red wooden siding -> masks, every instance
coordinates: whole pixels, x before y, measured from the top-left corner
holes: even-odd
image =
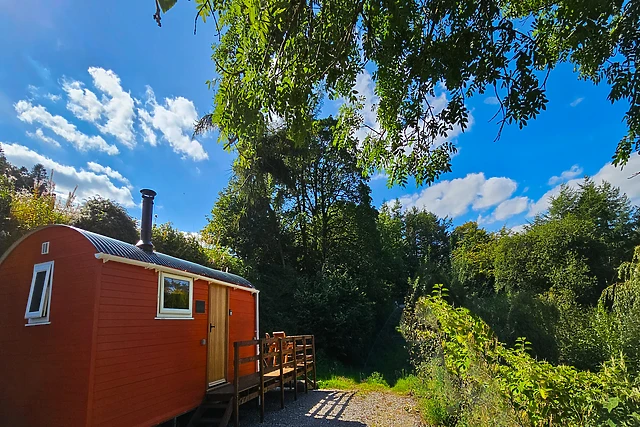
[[[25,426],[86,426],[90,377],[91,353],[95,291],[102,263],[94,257],[95,250],[88,240],[75,230],[63,227],[52,227],[35,232],[19,244],[0,265],[0,376],[2,384],[0,388],[0,425],[16,427]],[[30,288],[34,264],[55,260],[53,275],[49,325],[27,326],[24,316]],[[41,256],[41,244],[46,241],[50,242],[49,254]]]
[[[229,326],[228,377],[230,381],[234,378],[234,350],[233,343],[236,341],[251,340],[256,338],[256,330],[255,296],[251,293],[240,289],[229,288],[229,307],[233,314],[229,318]],[[246,375],[256,371],[254,364],[245,364],[240,367],[241,375]],[[255,354],[255,347],[243,347],[241,350],[241,357],[249,357]]]
[[[167,420],[199,405],[204,394],[206,381],[206,346],[201,345],[201,340],[207,338],[208,314],[196,314],[194,301],[193,320],[179,319],[155,319],[157,313],[158,273],[144,268],[115,262],[107,262],[103,268],[99,305],[93,403],[92,426],[147,426]],[[208,300],[208,283],[195,280],[194,285],[194,300]]]

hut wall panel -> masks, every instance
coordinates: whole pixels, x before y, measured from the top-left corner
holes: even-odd
[[[205,392],[206,376],[206,347],[199,342],[207,336],[207,314],[196,314],[194,301],[193,320],[181,319],[154,319],[157,315],[158,273],[150,269],[114,262],[108,262],[103,266],[96,338],[96,356],[92,424],[96,426],[118,425],[127,426],[149,425],[167,420],[199,405]],[[194,300],[208,299],[208,283],[194,280]]]
[[[86,238],[73,229],[62,227],[50,227],[36,232],[25,239],[10,253],[0,266],[0,376],[2,383],[0,390],[0,425],[16,427],[23,426],[83,426],[87,424],[87,409],[89,405],[89,394],[94,306],[96,289],[102,262],[95,258],[95,249]],[[29,294],[34,264],[54,260],[54,265],[50,312],[50,325],[26,326],[24,315]],[[49,254],[41,255],[41,243],[50,241]]]

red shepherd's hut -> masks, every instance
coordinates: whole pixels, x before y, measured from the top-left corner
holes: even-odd
[[[43,227],[28,234],[15,243],[0,259],[0,426],[145,426],[157,424],[198,407],[209,386],[234,381],[233,342],[258,338],[258,291],[242,277],[155,252],[150,241],[154,191],[143,190],[141,241],[133,245],[73,227],[58,225]],[[240,370],[242,376],[256,372],[255,364],[243,364]],[[255,347],[245,347],[247,358],[255,354]]]

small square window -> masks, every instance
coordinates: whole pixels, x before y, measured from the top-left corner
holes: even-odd
[[[28,320],[28,324],[49,323],[49,317],[51,286],[53,278],[54,262],[50,261],[45,263],[37,264],[34,267],[29,296],[24,318]]]
[[[44,242],[43,244],[42,242],[41,254],[48,254],[49,252],[49,242]]]
[[[186,277],[179,276],[166,273],[160,273],[159,282],[159,294],[158,317],[163,317],[190,318],[192,314],[193,284],[193,279]]]

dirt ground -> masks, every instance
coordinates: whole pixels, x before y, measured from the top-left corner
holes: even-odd
[[[262,425],[259,421],[259,410],[256,402],[251,402],[242,406],[240,423],[241,427],[313,427],[317,426],[358,427],[368,426],[375,427],[421,427],[425,425],[421,421],[412,399],[407,396],[402,396],[389,392],[373,392],[365,393],[349,391],[310,390],[308,394],[300,393],[296,402],[293,398],[293,392],[285,389],[285,409],[280,409],[280,397],[278,391],[266,394],[265,421]]]

